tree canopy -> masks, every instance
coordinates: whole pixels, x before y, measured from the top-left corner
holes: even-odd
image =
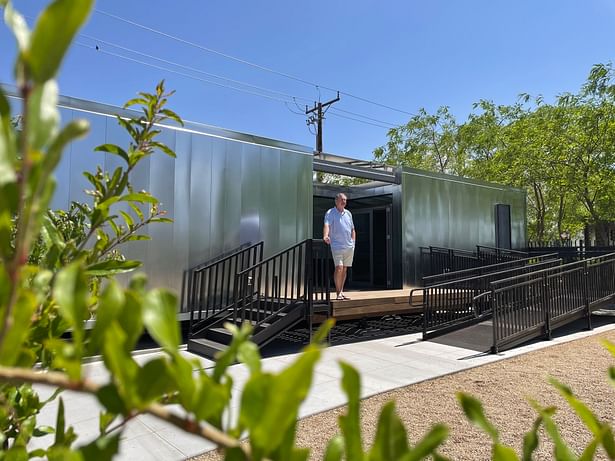
[[[474,104],[473,111],[463,123],[459,123],[447,107],[441,107],[432,115],[423,109],[405,125],[389,130],[387,144],[373,150],[375,159],[394,165],[402,165],[490,181],[526,189],[528,194],[528,224],[529,238],[535,240],[559,239],[563,235],[577,235],[588,229],[592,229],[597,245],[609,242],[608,225],[615,218],[615,75],[612,63],[594,65],[587,79],[577,93],[562,93],[548,104],[541,96],[534,97],[523,93],[513,105],[500,105],[488,100],[481,100]]]

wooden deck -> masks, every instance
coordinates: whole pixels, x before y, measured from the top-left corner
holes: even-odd
[[[345,292],[345,295],[349,297],[349,300],[335,300],[336,295],[334,291],[331,295],[331,301],[333,312],[333,316],[338,320],[346,320],[374,316],[381,316],[393,314],[399,314],[418,313],[422,312],[422,307],[412,307],[409,302],[409,297],[411,289],[404,289],[402,290],[360,291],[355,291]],[[422,292],[418,291],[413,297],[413,304],[418,305],[422,303]]]

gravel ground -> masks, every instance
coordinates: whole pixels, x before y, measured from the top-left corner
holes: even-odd
[[[609,331],[483,366],[412,385],[366,399],[362,403],[362,425],[365,444],[369,445],[375,434],[376,422],[380,409],[385,402],[394,400],[399,414],[406,426],[411,441],[415,442],[426,433],[431,425],[438,422],[445,423],[450,429],[449,438],[440,451],[455,460],[490,460],[490,440],[486,435],[467,422],[455,398],[455,392],[464,391],[481,399],[487,415],[500,432],[502,442],[511,446],[520,453],[524,433],[530,429],[537,415],[527,400],[531,397],[544,406],[555,405],[558,409],[555,418],[559,425],[561,433],[572,449],[580,454],[591,438],[588,431],[559,394],[548,382],[550,375],[570,386],[578,397],[590,406],[598,418],[613,425],[614,418],[615,391],[606,380],[608,367],[615,364],[615,360],[600,342],[606,339],[615,342],[615,331]],[[312,448],[311,460],[321,460],[328,440],[338,433],[337,419],[346,409],[342,407],[305,418],[298,423],[298,445]],[[535,461],[552,459],[552,444],[541,434],[540,445],[534,457]],[[192,459],[201,461],[223,459],[215,452],[210,452]],[[608,459],[603,451],[599,451],[594,459]]]

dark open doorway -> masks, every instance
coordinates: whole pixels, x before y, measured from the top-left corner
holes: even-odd
[[[392,241],[391,237],[392,227],[392,198],[390,194],[375,196],[348,198],[347,209],[352,212],[357,238],[353,266],[349,272],[346,287],[350,289],[364,289],[364,290],[393,288],[393,280]],[[313,234],[315,238],[322,238],[323,217],[326,211],[334,205],[333,197],[314,196],[314,223]]]

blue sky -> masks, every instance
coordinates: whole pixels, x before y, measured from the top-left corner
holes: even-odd
[[[66,59],[59,79],[61,94],[120,106],[139,91],[150,91],[161,78],[177,92],[169,105],[185,119],[313,147],[314,139],[305,122],[305,105],[334,98],[336,93],[326,87],[401,110],[392,110],[342,94],[342,100],[332,107],[346,112],[330,110],[324,123],[324,151],[369,160],[374,148],[385,143],[388,127],[405,123],[420,107],[432,112],[444,104],[463,122],[472,109],[472,103],[484,98],[504,105],[515,101],[519,93],[542,94],[548,102],[558,93],[578,91],[593,64],[610,62],[615,54],[615,4],[610,0],[465,0],[415,0],[297,1],[184,0],[178,3],[160,0],[99,0],[91,19]],[[4,26],[0,32],[0,82],[11,83],[14,41]],[[125,22],[130,21],[198,45],[319,85],[308,84],[235,61]],[[207,83],[203,79],[231,86],[230,80],[220,80],[195,71],[205,72],[252,85],[244,90],[262,92],[252,86],[274,90],[269,99]],[[21,0],[13,3],[31,22],[46,2],[39,0]],[[109,53],[118,54],[191,75],[196,79],[122,59]],[[144,54],[196,69],[189,70],[146,58]],[[138,55],[110,44],[143,53]],[[361,119],[362,123],[342,117]]]

